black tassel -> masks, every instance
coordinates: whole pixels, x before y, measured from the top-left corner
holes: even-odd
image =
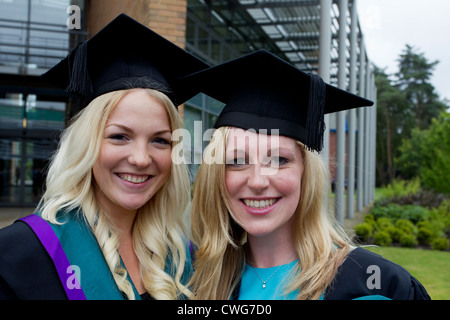
[[[322,151],[323,145],[323,137],[325,129],[324,116],[324,111],[326,92],[326,86],[322,78],[314,74],[310,74],[311,80],[310,85],[309,100],[306,125],[307,127],[307,141],[306,145],[310,150],[314,150],[318,152]]]
[[[72,65],[70,65],[71,58],[68,59],[69,62],[70,82],[68,86],[65,90],[68,92],[71,92],[79,94],[83,96],[88,97],[93,93],[93,87],[91,79],[88,72],[87,63],[87,41],[83,41],[74,51],[74,56]]]

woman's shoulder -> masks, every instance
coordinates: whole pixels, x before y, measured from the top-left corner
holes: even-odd
[[[424,299],[431,299],[422,284],[416,279],[404,268],[386,259],[381,256],[363,248],[359,247],[351,251],[346,259],[338,269],[334,280],[327,290],[324,299],[337,300],[366,298],[381,299],[409,300]]]
[[[0,298],[5,299],[65,299],[65,294],[63,288],[60,283],[53,263],[51,259],[33,231],[27,224],[19,220],[11,225],[0,230]]]
[[[20,255],[25,255],[33,251],[33,247],[32,245],[36,243],[37,238],[31,228],[25,223],[19,220],[12,224],[0,230],[0,255],[2,260],[8,257],[14,257]]]

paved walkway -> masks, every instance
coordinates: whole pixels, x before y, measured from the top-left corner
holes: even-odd
[[[364,222],[364,216],[369,212],[373,205],[373,203],[370,203],[370,204],[362,209],[362,211],[355,211],[353,219],[349,219],[345,218],[344,221],[344,228],[345,232],[350,236],[348,237],[353,238],[355,234],[354,233],[354,226],[358,224]]]
[[[13,207],[0,207],[0,229],[9,225],[15,221],[15,220],[23,217],[33,213],[35,208],[31,207],[23,207],[25,208],[17,207],[19,208]]]

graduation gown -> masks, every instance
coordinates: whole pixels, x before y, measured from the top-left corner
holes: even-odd
[[[377,299],[408,300],[430,300],[429,295],[421,283],[402,267],[382,257],[363,248],[359,247],[351,251],[343,264],[339,267],[335,278],[331,284],[326,290],[324,300],[348,300],[352,299],[367,300]]]
[[[39,215],[32,215],[18,220],[10,226],[0,230],[0,299],[49,300],[82,300],[86,299],[101,300],[117,300],[126,299],[117,286],[95,237],[83,217],[74,212],[58,216],[58,220],[66,222],[61,225],[55,225],[43,220]],[[141,298],[128,275],[128,279],[132,285],[137,300]],[[148,294],[142,296],[147,299],[151,298]],[[165,269],[170,271],[170,263]]]
[[[338,269],[335,277],[331,284],[325,291],[323,295],[323,300],[431,300],[425,289],[420,282],[411,275],[402,267],[382,257],[363,248],[359,247],[351,251],[346,259]],[[240,290],[240,282],[232,294],[232,299],[238,299]]]

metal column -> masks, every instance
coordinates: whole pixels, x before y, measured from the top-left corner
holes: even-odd
[[[320,0],[320,22],[319,45],[319,75],[326,83],[330,83],[331,49],[331,40],[332,36],[331,31],[331,14],[332,0]],[[325,114],[325,126],[326,128],[324,134],[324,147],[321,152],[321,156],[327,166],[328,166],[329,162],[329,116]]]
[[[348,173],[347,180],[347,219],[354,219],[354,198],[355,176],[355,155],[356,147],[355,143],[356,137],[355,138],[356,122],[356,109],[351,109],[348,113],[348,164],[347,169]],[[350,76],[349,91],[355,94],[357,93],[357,81],[356,72],[358,67],[357,64],[357,54],[356,50],[357,42],[357,28],[358,24],[357,15],[356,0],[353,0],[351,6],[351,11],[350,13],[351,17],[350,40]]]
[[[369,108],[366,107],[364,121],[364,206],[367,206],[369,203],[369,191],[371,174],[370,169],[370,137],[371,133],[370,129],[371,125],[370,118],[371,113]],[[369,61],[367,61],[366,66],[366,90],[365,97],[370,99],[372,86],[371,83],[371,70]]]
[[[346,111],[341,111],[336,114],[337,119],[336,134],[336,160],[337,164],[336,171],[336,185],[335,189],[336,203],[336,219],[340,225],[344,225],[344,199],[345,179],[346,163],[345,159],[346,149],[346,139],[345,135],[346,131],[345,124],[345,119]],[[346,67],[347,51],[347,47],[346,43],[347,39],[347,18],[348,0],[341,0],[339,3],[339,31],[338,38],[339,46],[338,69],[338,85],[341,89],[346,90],[347,66]]]
[[[364,204],[363,198],[364,184],[364,128],[365,108],[358,108],[358,125],[357,148],[357,210],[362,211]],[[360,54],[359,58],[360,62],[359,69],[359,93],[361,96],[365,96],[365,73],[366,69],[365,64],[366,59],[365,48],[362,34],[360,34]]]
[[[372,111],[371,122],[372,120],[372,132],[371,143],[372,153],[371,162],[372,160],[371,170],[372,176],[373,178],[370,191],[369,199],[371,202],[373,201],[375,196],[376,178],[376,134],[377,128],[376,124],[377,118],[377,90],[375,85],[375,81],[373,79],[372,86],[372,94],[371,98],[374,102],[374,105],[371,107]]]

